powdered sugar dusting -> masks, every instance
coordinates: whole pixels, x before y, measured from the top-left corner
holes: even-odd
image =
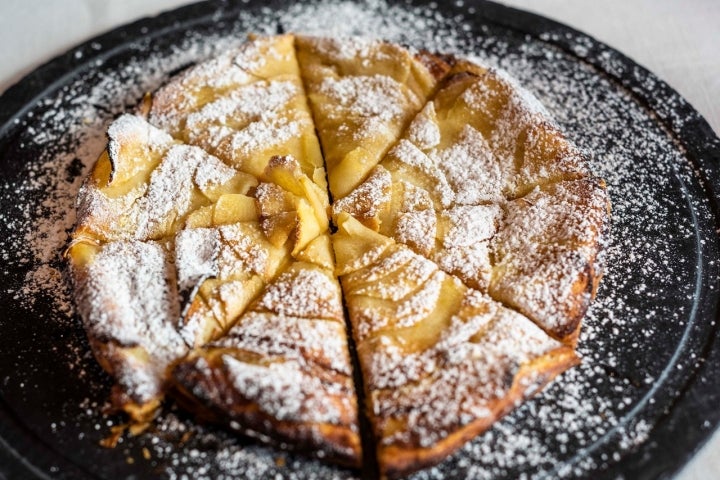
[[[280,363],[272,363],[267,366],[239,362],[227,354],[223,360],[228,369],[230,377],[234,386],[244,397],[257,402],[262,410],[280,420],[294,420],[301,418],[309,421],[335,423],[339,422],[340,412],[327,395],[323,394],[325,390],[321,380],[306,374],[295,361],[287,361]]]
[[[400,84],[392,78],[384,75],[376,75],[372,76],[355,76],[336,79],[326,78],[320,86],[319,90],[351,115],[365,120],[356,133],[362,138],[375,133],[377,128],[382,128],[385,124],[399,121],[406,112],[405,105],[407,101],[402,88]]]
[[[259,307],[281,315],[303,315],[303,316],[338,320],[342,318],[342,306],[340,300],[340,292],[336,280],[329,278],[328,273],[314,268],[301,268],[295,271],[283,273],[264,293],[259,300]]]
[[[264,118],[281,113],[291,98],[299,93],[299,88],[294,82],[286,81],[272,81],[268,82],[257,82],[237,89],[213,102],[206,104],[200,110],[189,113],[186,123],[186,130],[190,136],[202,134],[209,124],[217,123],[226,125],[230,123],[243,124],[260,118]]]
[[[112,196],[89,180],[81,190],[78,198],[79,224],[93,232],[102,239],[108,240],[133,238],[140,240],[164,238],[170,234],[173,226],[181,222],[193,207],[193,200],[198,200],[199,194],[195,191],[205,192],[232,180],[236,172],[216,158],[209,155],[200,148],[183,145],[173,145],[167,149],[159,163],[151,172],[147,183],[141,183],[131,189],[128,193],[117,196]],[[146,165],[131,176],[148,169],[150,165]],[[113,123],[116,131],[120,129]],[[128,140],[134,143],[137,139]]]
[[[243,43],[236,49],[230,50],[208,61],[186,70],[174,81],[169,83],[155,93],[153,97],[153,104],[150,114],[150,122],[176,135],[184,124],[190,112],[203,104],[198,105],[202,98],[206,99],[228,91],[261,80],[265,74],[264,68],[271,58],[275,64],[280,64],[287,70],[293,68],[293,59],[280,51],[284,42],[268,37],[260,37],[248,42]]]
[[[178,278],[178,286],[180,291],[186,291],[195,287],[201,279],[218,275],[218,255],[220,240],[218,230],[209,228],[199,228],[195,229],[183,229],[177,234],[175,242],[175,262]]]
[[[412,246],[417,251],[429,254],[434,248],[437,235],[437,220],[430,195],[426,190],[416,187],[407,181],[400,183],[402,190],[402,200],[395,228],[395,236],[398,241]]]
[[[283,356],[298,362],[306,362],[307,358],[312,358],[315,362],[346,375],[351,375],[344,325],[336,321],[325,321],[315,318],[295,317],[255,311],[247,313],[225,336],[212,344],[216,347],[240,349],[271,357]]]
[[[153,242],[147,243],[133,242],[111,242],[100,250],[85,271],[80,271],[76,290],[81,313],[87,328],[98,345],[106,345],[110,352],[103,354],[116,370],[118,382],[134,400],[143,403],[160,394],[163,386],[165,368],[173,361],[184,355],[187,348],[176,330],[176,323],[179,316],[177,296],[171,277],[172,273],[168,268],[167,255],[162,246]],[[140,347],[141,352],[133,353],[135,347]],[[119,352],[126,347],[130,353]],[[108,289],[107,285],[115,285],[114,289]]]
[[[503,223],[491,243],[496,268],[502,272],[494,277],[490,287],[491,294],[514,306],[550,331],[561,331],[568,321],[568,309],[578,302],[590,302],[590,292],[586,291],[578,297],[576,282],[581,281],[584,272],[589,268],[598,273],[603,266],[598,265],[598,243],[603,241],[607,200],[606,194],[593,179],[563,182],[541,189],[537,188],[527,196],[509,203]]]
[[[409,126],[407,133],[408,139],[412,144],[416,145],[422,150],[428,150],[437,146],[441,139],[441,134],[438,125],[434,120],[435,114],[434,102],[428,102]]]
[[[378,60],[386,60],[390,58],[379,48],[382,44],[382,40],[375,38],[365,38],[356,36],[333,37],[319,40],[316,44],[321,52],[334,62],[350,61],[354,62],[361,57],[364,66],[370,65],[371,61]]]

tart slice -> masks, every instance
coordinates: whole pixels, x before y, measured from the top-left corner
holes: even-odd
[[[322,155],[303,88],[294,48],[294,37],[289,35],[254,37],[237,49],[210,61],[192,67],[150,97],[149,121],[187,143],[199,146],[241,171],[251,174],[262,180],[269,159],[276,156],[292,155],[299,161],[302,171],[322,189],[326,189]]]
[[[410,120],[422,107],[438,82],[451,67],[442,59],[424,52],[414,54],[398,45],[380,41],[355,38],[323,38],[298,36],[296,42],[298,59],[325,158],[331,195],[335,198],[342,198],[360,183],[397,139]]]
[[[573,349],[551,338],[526,317],[506,308],[486,295],[466,287],[458,280],[439,270],[433,263],[390,239],[374,232],[346,214],[338,216],[338,231],[333,238],[340,276],[353,330],[366,391],[367,406],[377,443],[377,453],[381,475],[394,478],[439,462],[492,424],[516,405],[540,390],[557,375],[579,361]]]
[[[609,204],[604,182],[594,177],[551,184],[536,188],[526,195],[504,205],[504,217],[497,233],[490,243],[490,250],[494,259],[489,291],[491,296],[534,320],[537,324],[555,337],[572,344],[576,343],[582,319],[595,295],[603,270],[602,251],[608,227]]]
[[[332,271],[333,260],[329,238],[326,234],[317,238],[306,253],[307,261],[294,261],[271,283],[224,337],[196,350],[173,368],[172,380],[184,403],[201,417],[225,424],[249,436],[284,444],[345,465],[360,466],[361,450],[357,419],[357,407],[339,284]]]
[[[576,253],[574,262],[555,269],[557,285],[573,285],[572,291],[547,300],[563,302],[552,307],[524,301],[522,311],[555,337],[571,342],[590,299],[586,292],[593,292],[602,271],[596,261],[607,219],[608,203],[604,184],[589,175],[585,158],[550,122],[542,107],[504,74],[459,60],[434,97],[414,119],[399,141],[370,173],[366,180],[347,196],[334,202],[334,213],[348,212],[367,226],[408,246],[418,253],[434,261],[445,271],[462,279],[468,286],[491,294],[495,298],[515,307],[520,303],[507,301],[524,287],[525,279],[501,265],[500,256],[517,259],[533,251],[536,256],[548,251],[537,244],[546,240],[540,235],[532,236],[520,249],[492,239],[503,229],[514,231],[511,223],[518,221],[505,218],[514,203],[531,202],[536,188],[554,190],[550,185],[576,182],[585,186],[573,189],[574,195],[555,199],[556,208],[562,204],[562,221],[549,212],[535,214],[536,229],[555,230],[557,241],[564,241],[562,249]],[[573,240],[558,237],[556,222],[565,222],[575,236]],[[536,266],[549,265],[562,259],[549,257],[542,260],[536,258]],[[579,228],[594,222],[593,228]]]

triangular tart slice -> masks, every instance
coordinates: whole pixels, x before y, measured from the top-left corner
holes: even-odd
[[[338,230],[333,239],[341,282],[352,326],[364,382],[368,412],[377,442],[377,453],[381,475],[395,478],[439,462],[490,426],[500,417],[541,389],[557,375],[577,363],[578,359],[573,349],[550,337],[527,318],[463,284],[408,248],[374,232],[346,214],[338,217]]]
[[[357,406],[347,342],[340,287],[332,269],[333,261],[329,235],[325,234],[316,238],[305,254],[306,261],[294,261],[271,283],[224,337],[194,351],[173,369],[172,378],[183,402],[192,408],[199,416],[226,424],[250,436],[277,443],[346,465],[360,466],[361,450],[357,419]]]
[[[609,228],[609,202],[604,182],[593,177],[555,183],[536,188],[526,195],[504,205],[504,215],[497,233],[490,242],[493,264],[489,290],[491,296],[525,314],[548,332],[570,344],[576,343],[582,319],[596,293],[604,269],[603,252]]]
[[[292,35],[254,37],[237,49],[217,58],[190,68],[150,97],[149,121],[187,143],[199,146],[231,165],[262,180],[269,159],[275,156],[293,155],[299,162],[303,172],[322,189],[327,189],[320,146],[313,124],[298,67]]]
[[[342,198],[360,183],[397,139],[410,120],[422,107],[450,66],[445,60],[425,52],[413,53],[398,45],[376,40],[357,38],[326,38],[298,36],[296,42],[298,60],[323,150],[328,176],[329,187],[333,198]]]

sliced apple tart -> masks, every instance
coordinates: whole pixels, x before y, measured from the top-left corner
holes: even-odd
[[[376,454],[382,477],[398,477],[439,462],[579,361],[573,346],[602,274],[602,248],[610,214],[605,184],[589,172],[585,156],[565,138],[538,103],[502,72],[450,56],[418,52],[384,41],[280,35],[252,38],[239,48],[187,69],[109,125],[108,143],[78,195],[78,220],[67,252],[79,311],[98,362],[115,378],[112,402],[135,422],[149,423],[168,394],[203,420],[219,423],[242,434],[354,467]],[[362,452],[359,416],[364,411],[370,419],[377,450]],[[361,379],[366,399],[358,405],[356,379]]]

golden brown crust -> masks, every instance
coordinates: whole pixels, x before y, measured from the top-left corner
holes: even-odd
[[[456,61],[456,56],[448,55],[435,54],[425,50],[422,50],[417,53],[415,57],[428,71],[435,79],[438,82],[442,81],[451,70]]]
[[[490,408],[493,412],[492,416],[481,418],[461,427],[429,448],[414,447],[409,445],[378,446],[378,460],[384,476],[390,479],[399,478],[438,463],[457,450],[465,443],[490,428],[496,421],[516,407],[519,403],[528,399],[540,391],[558,375],[579,363],[579,358],[572,348],[561,347],[522,366],[513,379],[512,387],[505,396],[495,401]],[[532,388],[527,387],[531,384]]]
[[[205,420],[223,424],[246,435],[303,452],[343,465],[354,467],[360,466],[362,457],[360,439],[357,431],[355,411],[349,410],[343,406],[343,395],[339,395],[332,403],[343,412],[339,423],[328,423],[280,420],[275,416],[262,411],[258,403],[242,395],[232,384],[231,376],[222,360],[223,351],[216,351],[208,354],[198,354],[177,364],[171,371],[174,393],[178,395],[183,405]],[[316,371],[320,375],[328,375],[327,371]],[[348,381],[343,378],[336,378],[341,383]]]
[[[113,408],[126,412],[133,422],[142,423],[150,421],[155,415],[163,397],[165,367],[172,359],[185,354],[187,349],[175,330],[173,312],[171,308],[149,320],[137,318],[127,314],[133,307],[115,297],[115,292],[134,287],[149,294],[138,294],[139,302],[166,310],[173,296],[162,287],[165,279],[163,248],[153,242],[118,242],[102,245],[83,238],[74,240],[66,252],[76,300],[93,354],[102,368],[117,380],[110,397]],[[152,330],[156,337],[148,339],[147,330]],[[146,308],[143,304],[138,310]]]
[[[495,266],[489,290],[492,295],[526,315],[554,337],[569,345],[576,343],[582,320],[595,296],[603,271],[602,254],[609,226],[610,203],[602,180],[591,177],[551,184],[535,190],[509,204],[503,226],[494,239]]]

